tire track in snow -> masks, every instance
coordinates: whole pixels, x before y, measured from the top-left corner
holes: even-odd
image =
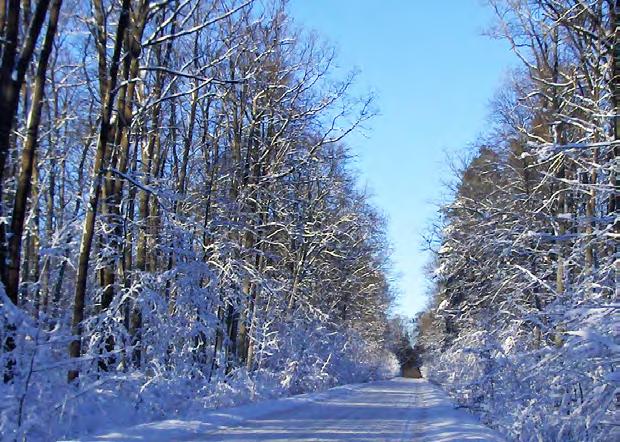
[[[321,393],[304,395],[245,406],[211,411],[196,419],[188,420],[179,419],[146,424],[100,436],[90,440],[127,441],[271,441],[418,441],[423,442],[486,441],[505,441],[499,434],[479,423],[474,416],[460,409],[456,409],[453,403],[441,389],[422,379],[396,379],[334,388]]]

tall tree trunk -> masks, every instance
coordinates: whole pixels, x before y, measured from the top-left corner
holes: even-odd
[[[92,182],[90,188],[89,203],[86,209],[86,216],[84,221],[79,253],[73,309],[72,326],[73,341],[69,344],[69,357],[78,358],[81,353],[82,323],[84,316],[87,278],[97,210],[100,193],[103,162],[106,154],[110,131],[110,124],[114,102],[122,46],[130,17],[130,0],[123,0],[116,32],[114,47],[110,68],[108,85],[104,99],[96,152],[91,175]],[[77,378],[80,371],[76,368],[68,371],[68,380],[71,381]]]
[[[8,5],[5,40],[0,67],[0,203],[3,203],[4,191],[4,173],[7,159],[10,151],[11,135],[17,113],[20,93],[28,67],[32,59],[37,41],[45,20],[50,0],[42,0],[38,1],[23,44],[18,57],[17,50],[19,34],[20,0],[9,0]],[[8,297],[16,305],[18,301],[17,288],[13,280],[9,281],[10,270],[9,266],[19,266],[19,263],[7,262],[10,258],[6,231],[3,223],[0,227],[0,277],[6,288]],[[0,216],[2,216],[2,204],[0,204]]]
[[[19,277],[22,239],[27,202],[32,184],[32,177],[45,84],[45,76],[57,25],[61,1],[55,0],[44,42],[39,59],[36,75],[31,109],[28,117],[26,141],[22,152],[21,167],[11,221],[11,235],[7,252],[6,245],[6,234],[4,225],[0,226],[0,276],[5,286],[8,297],[14,304],[18,305]],[[37,5],[35,15],[31,24],[22,54],[17,62],[17,76],[15,80],[11,77],[14,63],[19,15],[19,2],[14,6],[12,0],[9,5],[10,15],[7,31],[7,38],[15,39],[5,44],[0,72],[0,217],[2,213],[4,168],[9,149],[10,132],[16,115],[20,89],[24,79],[26,69],[32,56],[37,37],[43,25],[49,1],[40,1]],[[16,348],[12,335],[17,329],[15,325],[10,325],[4,345],[6,351],[11,352]],[[5,383],[13,378],[14,359],[9,356],[4,378]],[[10,68],[11,72],[4,72]]]
[[[617,167],[612,167],[611,176],[611,193],[608,204],[608,213],[614,220],[612,230],[616,240],[611,239],[611,256],[618,256],[619,245],[617,239],[620,235],[620,218],[617,217],[617,211],[620,207],[620,186],[618,185],[617,176],[618,171],[617,162],[620,157],[620,0],[616,0],[614,6],[612,13],[612,25],[614,28],[614,53],[612,91],[612,99],[614,115],[613,120],[613,139],[615,143],[610,153],[611,159],[611,164]],[[620,259],[615,259],[615,274],[620,276]]]
[[[30,111],[28,117],[26,139],[22,150],[21,163],[21,168],[18,180],[12,215],[11,228],[11,236],[9,242],[9,261],[6,285],[7,293],[16,300],[19,287],[22,239],[28,199],[31,193],[33,169],[35,166],[36,152],[38,144],[38,136],[44,97],[47,67],[53,47],[62,0],[53,0],[50,13],[49,21],[34,80]]]
[[[100,306],[101,310],[107,310],[113,301],[115,293],[116,275],[121,269],[121,264],[123,253],[123,226],[121,222],[121,206],[123,190],[124,178],[115,174],[125,175],[129,160],[130,134],[133,121],[133,104],[135,99],[136,85],[135,79],[138,75],[140,47],[148,10],[148,1],[143,1],[134,13],[132,30],[125,35],[125,46],[128,54],[125,58],[124,73],[124,83],[119,94],[117,102],[117,108],[119,115],[115,132],[115,150],[111,164],[115,171],[109,171],[104,188],[105,202],[109,219],[113,226],[110,246],[115,250],[115,256],[103,270],[103,292]],[[107,336],[104,350],[109,354],[114,350],[114,336]],[[101,369],[105,370],[116,361],[113,356],[108,356],[105,360],[101,360],[99,364]]]

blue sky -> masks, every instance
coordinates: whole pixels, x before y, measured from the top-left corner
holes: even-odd
[[[422,1],[417,0],[291,0],[290,10],[297,23],[308,29],[315,30],[338,49],[338,65],[344,69],[359,69],[360,73],[355,90],[359,93],[374,91],[380,115],[367,124],[370,130],[350,137],[348,142],[356,156],[362,185],[368,185],[374,195],[374,203],[389,219],[389,237],[394,249],[393,257],[399,295],[397,312],[410,316],[422,309],[426,301],[425,279],[423,269],[428,257],[422,250],[422,236],[436,212],[436,203],[445,192],[441,185],[451,175],[446,163],[446,156],[466,149],[485,128],[489,101],[501,83],[507,70],[516,63],[507,44],[481,35],[492,19],[492,12],[479,0]]]

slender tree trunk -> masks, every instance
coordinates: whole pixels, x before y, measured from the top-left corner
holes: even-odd
[[[33,169],[35,166],[36,152],[38,144],[38,136],[44,97],[47,67],[53,47],[62,0],[54,0],[51,7],[49,21],[44,42],[39,59],[34,81],[30,111],[28,117],[26,139],[22,150],[21,165],[13,209],[11,225],[11,237],[9,241],[9,260],[7,280],[7,293],[16,300],[19,287],[22,239],[28,199],[31,193]]]
[[[6,242],[6,234],[4,225],[0,226],[0,276],[5,286],[8,298],[16,305],[18,304],[19,276],[21,257],[21,249],[26,207],[32,184],[32,176],[45,83],[45,75],[56,29],[61,2],[55,0],[44,43],[38,63],[33,100],[27,123],[27,137],[22,153],[22,163],[11,221],[11,235],[7,251]],[[43,25],[49,2],[41,0],[37,6],[22,53],[17,63],[17,77],[13,79],[13,68],[15,62],[19,16],[19,2],[9,2],[9,20],[6,37],[12,39],[5,44],[0,72],[0,216],[2,215],[4,170],[7,156],[9,151],[10,133],[13,126],[19,99],[19,91],[24,80],[26,69],[30,62],[38,35]],[[10,325],[4,345],[6,351],[11,352],[16,348],[12,335],[17,330],[16,326]],[[5,383],[13,378],[14,359],[9,356],[4,378]]]
[[[110,66],[109,81],[103,106],[96,152],[91,176],[92,180],[88,205],[84,222],[80,247],[73,308],[72,331],[74,339],[69,345],[69,357],[78,358],[81,353],[81,340],[82,330],[81,326],[84,316],[87,278],[99,197],[101,185],[101,175],[110,132],[110,123],[113,107],[121,53],[124,37],[130,20],[130,0],[123,0],[115,38],[114,49]],[[68,380],[71,381],[77,378],[79,374],[78,368],[68,371]]]
[[[613,232],[616,237],[620,236],[620,220],[617,216],[617,211],[620,207],[620,187],[617,180],[618,169],[617,164],[620,153],[620,0],[616,0],[614,6],[612,13],[612,25],[614,28],[614,60],[613,67],[612,98],[614,115],[613,120],[613,139],[616,143],[611,150],[611,164],[616,166],[612,167],[611,176],[611,187],[612,189],[608,204],[608,214],[615,220],[613,223]],[[611,241],[611,256],[618,256],[619,245],[617,239]],[[615,259],[615,274],[620,276],[620,259]]]
[[[121,207],[124,179],[115,173],[126,174],[129,159],[130,135],[133,119],[133,104],[135,100],[136,84],[133,80],[137,78],[138,74],[140,49],[137,47],[142,39],[147,13],[148,2],[144,0],[134,15],[131,36],[127,32],[125,40],[126,50],[128,54],[125,59],[124,74],[125,83],[121,88],[117,102],[117,107],[119,114],[118,122],[115,132],[115,144],[116,149],[111,164],[116,170],[108,173],[105,189],[107,213],[110,221],[113,225],[112,242],[111,246],[115,251],[115,257],[103,270],[103,292],[101,302],[101,310],[108,310],[114,298],[117,272],[121,270],[120,261],[122,260],[123,250],[122,244],[123,228],[121,221]],[[107,336],[105,346],[106,352],[111,353],[114,349],[114,336]],[[107,370],[109,365],[114,364],[115,359],[112,355],[99,363],[101,369]]]
[[[39,198],[40,194],[39,173],[38,154],[35,156],[32,179],[32,228],[30,232],[31,242],[31,249],[29,252],[29,258],[32,262],[32,273],[30,280],[33,285],[31,295],[34,306],[35,319],[39,320],[39,315],[41,302],[40,295],[41,294],[40,287],[41,270],[40,249],[41,244],[40,225],[40,207]]]
[[[4,192],[4,172],[8,156],[10,151],[11,135],[18,109],[19,97],[28,67],[32,59],[38,37],[42,29],[50,0],[38,0],[19,57],[17,51],[19,34],[20,0],[9,0],[6,25],[5,41],[0,68],[0,203],[3,202]],[[0,227],[0,277],[6,288],[9,299],[17,305],[18,299],[16,286],[13,279],[9,267],[19,265],[9,261],[10,258],[5,227],[3,223]],[[0,216],[2,216],[2,204],[0,204]]]

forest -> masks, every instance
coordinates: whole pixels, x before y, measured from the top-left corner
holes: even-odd
[[[2,36],[0,119],[1,279],[2,400],[0,427],[4,438],[51,439],[87,431],[109,419],[118,422],[135,415],[153,418],[171,410],[213,407],[389,376],[399,367],[394,356],[386,350],[388,306],[392,298],[389,280],[389,250],[384,233],[385,220],[358,188],[344,137],[374,115],[372,97],[351,94],[354,74],[335,75],[334,49],[289,20],[285,2],[227,1],[8,0],[0,2],[0,32]]]
[[[619,221],[617,175],[620,132],[619,115],[618,2],[572,0],[491,0],[497,19],[489,35],[507,40],[521,62],[492,100],[488,129],[465,161],[455,161],[456,178],[452,184],[453,199],[442,206],[429,238],[433,246],[433,261],[429,266],[432,300],[428,309],[418,317],[420,347],[427,375],[445,387],[464,406],[476,411],[488,422],[516,440],[547,440],[560,441],[613,440],[618,423],[619,306],[617,295]]]
[[[415,330],[393,310],[397,295],[388,220],[361,180],[350,135],[363,132],[379,112],[373,93],[359,93],[357,70],[340,66],[334,46],[293,19],[288,0],[0,0],[0,371],[0,440],[15,441],[77,438],[121,426],[400,376],[403,362],[419,368],[428,381],[390,386],[440,386],[465,410],[511,441],[604,441],[618,434],[620,339],[618,289],[618,147],[620,143],[620,0],[486,0],[495,18],[486,35],[508,43],[519,62],[491,100],[487,127],[464,157],[454,157],[449,192],[429,230],[428,306],[414,318]]]

